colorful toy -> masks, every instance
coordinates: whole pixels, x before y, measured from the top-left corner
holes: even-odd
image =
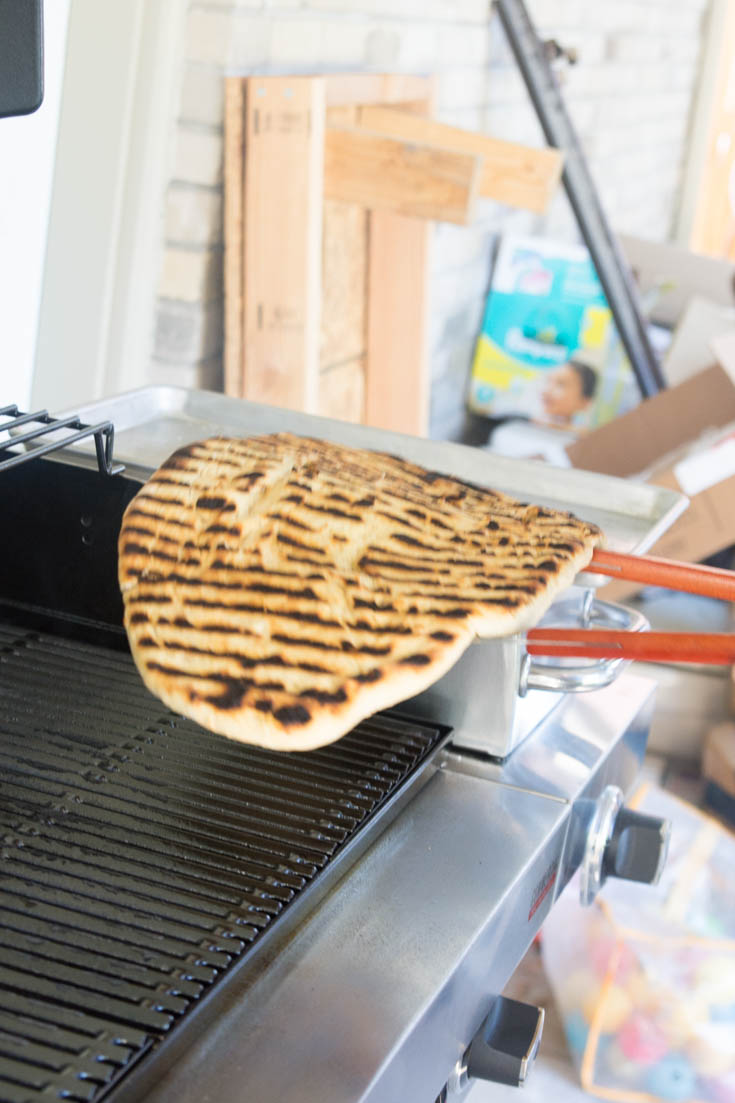
[[[640,1065],[646,1065],[656,1062],[665,1056],[669,1047],[668,1041],[664,1032],[655,1022],[640,1015],[633,1015],[623,1026],[618,1035],[618,1044],[625,1057],[635,1061]]]
[[[625,989],[618,985],[611,985],[601,1004],[599,992],[587,998],[583,1006],[583,1014],[588,1023],[597,1025],[601,1033],[608,1034],[615,1034],[629,1017],[632,1011],[632,1002]]]
[[[645,1078],[645,1085],[652,1094],[664,1100],[674,1103],[682,1103],[693,1098],[697,1079],[694,1071],[689,1063],[684,1057],[671,1053],[649,1069]]]

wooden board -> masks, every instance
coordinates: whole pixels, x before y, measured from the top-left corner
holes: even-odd
[[[318,407],[325,86],[323,78],[250,78],[246,84],[245,172],[244,303],[243,397],[314,413]]]
[[[328,107],[333,107],[372,103],[404,105],[413,101],[423,103],[431,93],[431,82],[430,78],[407,74],[383,74],[375,73],[341,74],[337,73],[326,77],[326,102]]]
[[[472,217],[479,179],[481,160],[473,154],[449,152],[437,149],[426,149],[410,143],[357,130],[328,129],[325,138],[324,191],[327,198],[359,204],[372,210],[387,210],[415,217],[466,224]]]
[[[225,78],[225,92],[224,201],[224,220],[226,228],[224,247],[225,323],[224,372],[225,394],[241,396],[242,392],[243,260],[244,169],[243,150],[243,138],[245,103],[245,83],[239,78]]]
[[[710,21],[713,36],[708,43],[707,68],[702,71],[700,98],[709,90],[709,104],[699,103],[696,121],[697,128],[690,136],[691,162],[687,167],[687,174],[692,177],[697,174],[698,180],[687,180],[685,194],[692,212],[692,225],[688,245],[695,252],[735,260],[735,204],[733,198],[733,182],[735,178],[735,20],[735,5],[729,0],[711,4]]]
[[[465,130],[382,105],[364,105],[356,109],[356,124],[369,132],[443,150],[480,156],[483,160],[479,183],[479,195],[539,213],[545,211],[559,183],[563,166],[563,155],[557,150],[546,148],[534,148],[493,138],[484,134]]]

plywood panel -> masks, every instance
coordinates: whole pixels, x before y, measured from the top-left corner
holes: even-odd
[[[429,381],[426,351],[427,261],[429,224],[387,212],[370,212],[368,278],[368,357],[366,373],[365,419],[367,424],[401,432],[425,435],[428,427]]]
[[[366,346],[367,242],[367,212],[359,206],[327,200],[324,205],[322,256],[322,313],[320,363],[323,369],[364,355]]]
[[[323,78],[249,78],[246,85],[244,291],[244,350],[243,397],[313,413],[318,405],[325,87]]]
[[[321,415],[351,422],[360,423],[364,420],[365,378],[365,357],[358,357],[350,361],[339,365],[322,372],[320,378],[319,411]]]

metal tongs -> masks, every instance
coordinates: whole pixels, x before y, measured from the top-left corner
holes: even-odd
[[[527,632],[527,652],[532,655],[561,655],[565,657],[637,659],[644,661],[727,665],[735,663],[735,634],[725,633],[632,632],[602,629],[538,628]],[[597,548],[587,570],[619,579],[735,602],[735,572],[706,566],[692,565],[662,558],[629,555]]]

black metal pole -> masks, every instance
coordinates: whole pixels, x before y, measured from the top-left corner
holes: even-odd
[[[594,264],[620,336],[643,396],[650,397],[667,387],[660,366],[649,339],[645,321],[642,315],[634,282],[603,210],[576,131],[566,109],[558,82],[522,0],[496,0],[499,16],[549,145],[564,151],[565,163],[562,180],[581,232]]]

